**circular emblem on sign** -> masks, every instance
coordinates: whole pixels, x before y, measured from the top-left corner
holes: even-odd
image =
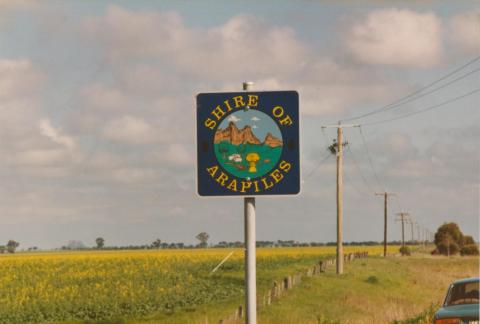
[[[254,109],[236,111],[231,114],[221,122],[214,136],[214,145],[216,158],[221,166],[229,173],[237,177],[249,180],[255,178],[263,176],[272,170],[276,165],[282,153],[283,145],[282,134],[277,124],[269,115]]]

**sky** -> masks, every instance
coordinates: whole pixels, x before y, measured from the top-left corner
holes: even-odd
[[[336,240],[335,161],[326,148],[336,136],[335,130],[320,128],[343,120],[363,126],[345,129],[344,135],[349,144],[345,152],[344,241],[383,240],[383,200],[373,193],[383,191],[397,193],[389,199],[389,239],[400,240],[401,228],[394,215],[401,211],[409,212],[416,222],[432,231],[445,222],[455,221],[465,233],[479,240],[480,117],[479,110],[480,92],[480,60],[471,62],[480,55],[480,7],[477,1],[340,1],[168,1],[0,1],[0,243],[14,238],[23,247],[57,248],[72,240],[80,240],[91,247],[100,235],[108,245],[148,244],[158,238],[166,242],[196,243],[195,235],[203,231],[210,233],[210,242],[243,240],[243,202],[241,198],[199,198],[195,191],[195,95],[204,92],[240,91],[244,81],[252,81],[254,90],[297,90],[300,96],[302,193],[292,197],[258,197],[257,202],[257,240],[289,240],[325,242]],[[397,107],[359,119],[347,120],[376,110],[416,91],[422,96]],[[422,92],[417,91],[468,63],[472,63]],[[436,108],[404,118],[396,118],[441,104]]]

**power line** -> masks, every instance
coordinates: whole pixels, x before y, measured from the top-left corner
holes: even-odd
[[[367,155],[370,166],[374,174],[377,184],[380,188],[381,188],[385,187],[381,185],[380,182],[379,178],[372,161],[371,157],[366,141],[365,137],[362,130],[361,126],[359,127],[358,127]],[[384,192],[387,190],[383,189]]]
[[[349,177],[347,171],[345,174],[344,172],[346,182],[348,182],[358,193],[363,195],[370,196],[367,192],[364,191],[359,189],[356,185]]]
[[[390,110],[400,106],[416,100],[442,89],[449,85],[450,85],[456,82],[469,76],[474,73],[480,71],[480,67],[463,75],[449,82],[431,90],[422,94],[396,104],[377,112],[381,112]],[[373,112],[368,115],[375,113]]]
[[[396,198],[395,201],[399,210],[403,210],[403,209],[400,202],[398,195],[393,196]]]
[[[370,112],[360,115],[356,117],[352,117],[343,119],[342,121],[349,121],[358,119],[393,108],[411,101],[415,100],[428,94],[434,92],[466,77],[479,70],[479,68],[466,74],[445,84],[427,93],[420,96],[415,97],[416,95],[420,93],[438,83],[446,79],[470,65],[480,60],[480,55],[451,72],[438,79],[419,89],[407,95],[396,100],[389,104],[383,106]],[[413,97],[416,98],[406,101],[406,100]]]
[[[325,144],[325,145],[327,148],[331,145],[329,141],[328,137],[326,133],[325,128],[322,127],[321,129],[323,137]]]
[[[366,126],[375,125],[379,124],[393,121],[405,118],[414,115],[429,111],[443,106],[474,94],[480,91],[480,87],[469,92],[464,94],[450,99],[441,103],[416,111],[399,116],[388,119],[381,120],[372,122],[368,122],[361,125]]]
[[[350,148],[350,146],[347,146],[347,151],[349,154],[355,167],[360,175],[365,185],[371,193],[375,191],[371,185],[369,184],[359,166],[357,163],[352,151]]]
[[[317,164],[307,175],[303,180],[305,182],[314,174],[321,165],[329,159],[332,154],[329,152],[327,152],[327,155],[323,156],[323,157]]]

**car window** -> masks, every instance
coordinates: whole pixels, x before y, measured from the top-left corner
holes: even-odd
[[[457,284],[452,285],[446,299],[445,304],[447,306],[453,305],[468,304],[478,304],[480,298],[479,294],[480,288],[480,284],[477,280],[477,282],[473,282]]]

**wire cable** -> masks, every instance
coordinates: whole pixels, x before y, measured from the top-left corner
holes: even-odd
[[[438,83],[446,79],[467,67],[468,66],[480,60],[480,55],[460,67],[440,78],[417,90],[407,95],[396,100],[391,103],[369,112],[355,117],[346,118],[341,121],[349,121],[353,120],[360,119],[367,116],[397,107],[406,103],[417,99],[431,93],[439,90],[470,75],[478,71],[479,69],[474,70],[466,74],[451,81],[446,84],[434,89],[427,93],[420,96],[415,96],[418,94]],[[406,100],[413,97],[415,99]]]
[[[357,170],[361,177],[365,185],[368,189],[371,192],[375,192],[375,191],[371,185],[369,184],[359,166],[357,163],[352,151],[350,148],[349,144],[347,147],[347,151],[351,158],[355,168]]]
[[[401,212],[403,209],[401,205],[400,200],[398,196],[399,195],[395,195],[392,197],[396,198],[395,201],[397,205],[397,206]]]
[[[348,184],[350,184],[358,193],[362,195],[371,196],[370,194],[364,191],[359,189],[360,188],[356,186],[353,181],[349,178],[348,173],[344,173],[344,178]]]
[[[380,187],[378,188],[383,188],[382,190],[385,192],[384,186],[381,185],[380,182],[379,178],[372,161],[371,157],[366,141],[365,137],[362,130],[361,126],[359,127],[358,127],[367,155],[368,160],[371,168],[374,174],[377,184]]]
[[[303,180],[303,182],[306,182],[317,170],[320,166],[321,165],[329,159],[332,155],[330,152],[327,152],[327,155],[323,156],[323,157],[317,164],[307,175]]]
[[[323,137],[325,144],[325,145],[327,148],[331,145],[329,141],[328,137],[326,133],[325,128],[321,127],[321,129]]]
[[[452,84],[471,75],[472,74],[480,71],[480,67],[463,75],[447,83],[440,86],[429,91],[396,104],[377,112],[382,112],[394,109],[395,108],[408,103],[414,101],[444,88],[447,86]],[[371,113],[364,115],[366,116],[374,114],[376,112],[371,112]]]
[[[363,123],[362,126],[367,126],[380,124],[397,120],[412,116],[418,114],[426,112],[443,106],[445,105],[459,100],[474,94],[480,91],[480,87],[469,92],[464,94],[450,99],[441,103],[416,111],[399,116],[388,119],[380,120],[372,122]]]

